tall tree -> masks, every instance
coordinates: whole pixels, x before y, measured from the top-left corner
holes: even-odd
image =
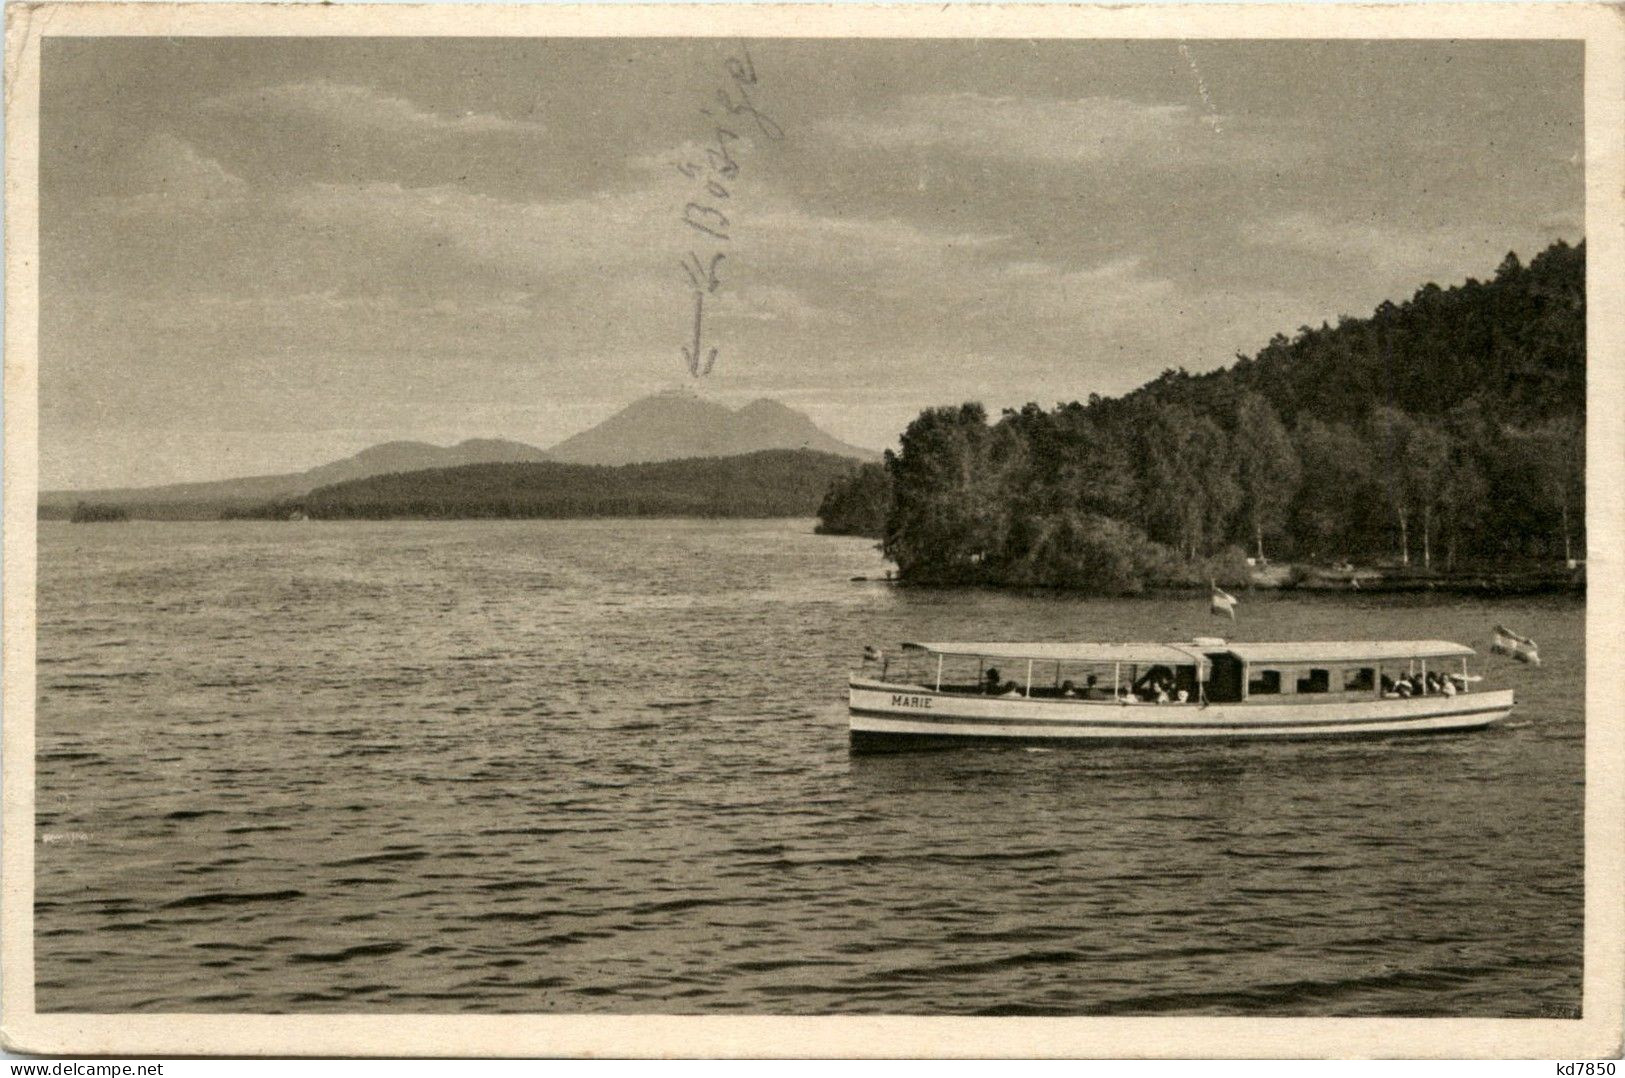
[[[1195,433],[1199,418],[1188,408],[1148,399],[1136,403],[1136,491],[1135,495],[1136,521],[1152,538],[1176,548],[1187,558],[1194,558],[1201,543],[1205,513],[1205,498],[1195,458]]]
[[[1286,523],[1287,512],[1297,491],[1301,476],[1299,459],[1291,438],[1273,406],[1260,394],[1249,390],[1241,395],[1235,411],[1233,446],[1243,513],[1260,562],[1265,560],[1264,539],[1279,533]]]
[[[1302,478],[1291,512],[1292,527],[1298,543],[1312,556],[1344,556],[1358,547],[1372,505],[1383,496],[1373,485],[1373,462],[1369,444],[1353,429],[1342,423],[1329,424],[1307,417],[1300,419],[1293,439],[1301,464]]]
[[[1187,465],[1195,474],[1199,492],[1197,497],[1201,510],[1201,530],[1192,557],[1210,554],[1226,543],[1243,500],[1243,491],[1238,479],[1237,460],[1231,437],[1220,424],[1205,416],[1197,416],[1187,447]]]
[[[1407,455],[1415,423],[1407,414],[1392,407],[1384,406],[1373,410],[1366,425],[1367,438],[1371,446],[1375,467],[1375,478],[1384,501],[1388,506],[1398,530],[1401,561],[1408,566],[1410,562],[1410,528],[1413,499],[1407,472]]]
[[[1450,443],[1450,454],[1445,483],[1441,489],[1440,516],[1446,543],[1446,566],[1453,570],[1460,549],[1464,546],[1477,548],[1483,544],[1483,524],[1491,512],[1489,479],[1486,464],[1499,453],[1496,426],[1489,419],[1481,400],[1468,400],[1444,416],[1443,429]]]
[[[1519,432],[1516,437],[1522,444],[1529,491],[1536,503],[1541,506],[1559,536],[1566,563],[1575,561],[1575,519],[1583,520],[1583,514],[1577,511],[1583,504],[1585,488],[1585,436],[1583,418],[1576,416],[1555,418]]]
[[[1401,469],[1402,482],[1415,519],[1420,523],[1424,566],[1431,568],[1432,542],[1439,509],[1446,497],[1444,489],[1448,481],[1448,468],[1451,456],[1451,446],[1445,433],[1431,420],[1423,418],[1412,421]]]

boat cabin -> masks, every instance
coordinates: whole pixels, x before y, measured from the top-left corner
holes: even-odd
[[[1304,703],[1373,699],[1400,695],[1398,683],[1419,677],[1425,684],[1430,674],[1451,679],[1453,691],[1465,691],[1470,686],[1465,659],[1475,653],[1471,648],[1445,641],[1339,641],[1331,642],[1237,643],[1201,649],[1210,669],[1204,695],[1209,703],[1261,702]]]
[[[1470,682],[1465,661],[1473,650],[1448,641],[1348,641],[1248,643],[1206,638],[1187,643],[905,643],[901,656],[883,661],[882,680],[943,694],[962,694],[1060,701],[1179,704],[1236,703],[1282,704],[1343,703],[1408,695],[1412,685],[1438,684],[1441,677],[1450,679],[1450,692],[1467,692]]]

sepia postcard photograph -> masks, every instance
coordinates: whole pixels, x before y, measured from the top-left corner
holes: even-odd
[[[1606,6],[1207,7],[372,7],[57,3],[7,6],[4,1038],[13,1053],[210,1054],[1617,1056],[1621,1032],[1621,396],[1625,19]]]

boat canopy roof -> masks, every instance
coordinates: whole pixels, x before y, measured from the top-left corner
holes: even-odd
[[[910,642],[903,645],[904,649],[914,649],[947,656],[970,656],[1008,660],[1028,660],[1090,663],[1126,663],[1180,665],[1201,664],[1204,660],[1196,646],[1149,643],[1099,643],[1089,642],[1067,643],[957,642],[948,643]]]
[[[1008,642],[905,642],[902,647],[945,656],[959,656],[1006,660],[1027,660],[1090,663],[1120,663],[1180,665],[1205,664],[1209,653],[1227,652],[1248,663],[1373,662],[1387,660],[1464,657],[1476,654],[1470,647],[1447,641],[1312,641],[1290,642],[1223,642],[1208,640],[1190,643]]]
[[[1463,657],[1476,654],[1473,649],[1457,643],[1438,640],[1420,641],[1318,641],[1296,642],[1231,642],[1216,650],[1226,650],[1248,663],[1372,662],[1388,659],[1398,660]]]

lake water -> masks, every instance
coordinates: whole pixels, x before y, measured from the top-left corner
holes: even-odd
[[[1582,954],[1583,604],[1569,599],[1313,598],[1244,594],[1235,627],[1210,617],[1204,595],[1113,601],[851,583],[885,568],[869,541],[812,536],[810,522],[576,521],[40,525],[36,938],[40,1011],[1172,1014],[1569,1016],[1578,1013]],[[843,681],[865,644],[914,639],[1447,638],[1484,649],[1500,621],[1540,640],[1544,668],[1485,657],[1486,686],[1515,686],[1520,705],[1507,726],[1463,736],[1376,741],[1035,750],[1012,747],[854,758],[848,755]]]

